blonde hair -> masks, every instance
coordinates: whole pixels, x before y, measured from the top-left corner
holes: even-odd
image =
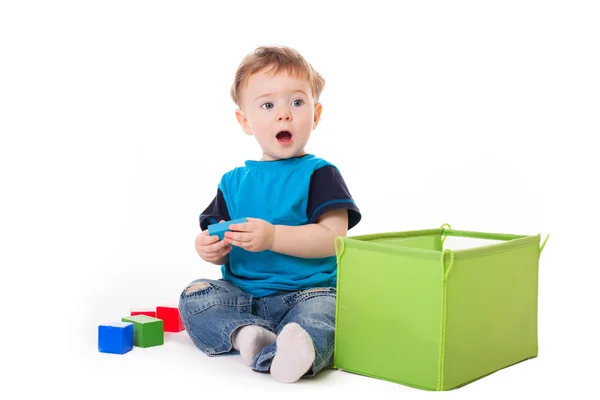
[[[309,82],[315,102],[317,102],[324,87],[325,83],[324,79],[303,57],[300,53],[293,49],[285,46],[262,46],[257,48],[246,56],[239,65],[230,92],[231,97],[236,105],[240,106],[240,88],[247,83],[248,78],[253,74],[265,68],[270,67],[269,73],[273,72],[275,74],[284,71],[293,76],[306,79]]]

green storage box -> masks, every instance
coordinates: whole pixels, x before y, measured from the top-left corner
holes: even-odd
[[[334,368],[426,390],[447,390],[459,387],[506,367],[538,355],[537,328],[538,278],[539,257],[548,237],[540,247],[540,235],[531,236],[454,230],[445,224],[439,229],[386,233],[336,238],[338,276]],[[452,250],[445,243],[447,237],[481,239],[479,246]]]

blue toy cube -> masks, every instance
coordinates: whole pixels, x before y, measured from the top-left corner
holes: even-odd
[[[243,223],[247,222],[247,218],[241,218],[224,222],[210,225],[208,226],[208,230],[209,236],[217,235],[221,241],[223,240],[225,232],[229,230],[229,226],[232,224]]]
[[[98,352],[118,354],[123,354],[132,350],[134,342],[134,327],[133,323],[127,322],[115,322],[111,323],[98,325]]]

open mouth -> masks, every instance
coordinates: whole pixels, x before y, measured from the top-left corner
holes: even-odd
[[[292,134],[288,131],[280,131],[276,136],[277,139],[280,144],[288,144],[291,142],[292,138]]]

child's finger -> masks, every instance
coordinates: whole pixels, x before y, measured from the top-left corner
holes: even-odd
[[[226,248],[220,247],[216,252],[207,254],[210,258],[214,260],[218,260],[222,258],[228,254],[231,250],[231,246],[226,245]]]
[[[243,223],[239,224],[232,224],[229,226],[229,230],[231,231],[235,231],[242,232],[249,231],[249,228],[248,223]]]
[[[225,239],[212,244],[206,246],[206,248],[210,251],[214,253],[217,253],[223,250],[223,248],[227,246]]]
[[[242,248],[244,248],[250,243],[246,242],[242,242],[231,239],[227,239],[228,243],[230,243],[234,246]]]
[[[203,246],[206,246],[215,243],[219,241],[219,237],[215,235],[211,236],[208,236],[208,234],[204,235],[200,234],[197,238],[197,243],[198,243]]]
[[[247,233],[233,232],[225,232],[225,236],[226,238],[242,242],[247,242],[251,240],[251,235]]]
[[[213,242],[211,238],[211,241],[206,242],[200,241],[202,242],[197,242],[196,245],[197,246],[203,249],[203,251],[209,251],[214,252],[218,247],[219,242],[216,238]]]
[[[226,245],[226,248],[222,250],[222,252],[219,258],[221,258],[230,253],[232,249],[232,246]]]

